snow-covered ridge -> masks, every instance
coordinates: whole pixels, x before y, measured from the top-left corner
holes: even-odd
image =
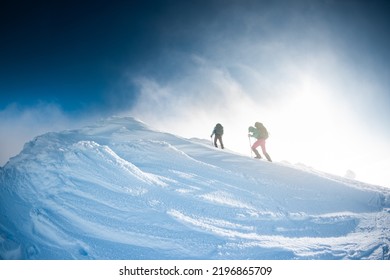
[[[76,130],[44,134],[26,144],[22,152],[0,169],[0,258],[5,259],[390,259],[390,190],[380,187],[300,169],[281,163],[270,163],[216,149],[206,142],[198,139],[186,139],[154,130],[143,123],[132,118],[112,117],[95,125]]]

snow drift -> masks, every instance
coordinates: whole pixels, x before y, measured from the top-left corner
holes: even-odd
[[[284,164],[261,161],[212,147],[209,142],[195,139],[185,139],[166,133],[156,131],[135,119],[114,117],[92,126],[76,130],[45,134],[26,144],[22,152],[0,169],[0,258],[5,259],[390,259],[390,189],[370,185]]]

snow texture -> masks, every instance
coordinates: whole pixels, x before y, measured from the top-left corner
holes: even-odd
[[[22,152],[0,169],[0,259],[207,259],[390,259],[390,189],[375,186],[283,163],[272,163],[254,159],[226,150],[215,149],[208,140],[186,139],[154,130],[132,118],[112,117],[95,125],[76,130],[45,134],[26,144]]]

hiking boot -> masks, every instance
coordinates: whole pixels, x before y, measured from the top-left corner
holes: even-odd
[[[268,153],[266,153],[265,156],[269,162],[273,162],[272,161]]]
[[[262,158],[258,151],[255,149],[253,149],[253,151],[255,154],[256,155],[255,158],[261,159]]]

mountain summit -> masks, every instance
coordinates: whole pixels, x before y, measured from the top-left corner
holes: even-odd
[[[306,170],[285,164],[255,160],[229,151],[216,149],[206,141],[182,138],[155,130],[132,118],[112,117],[93,126],[39,136],[25,145],[23,151],[0,169],[0,259],[390,259],[390,190],[380,187]]]

